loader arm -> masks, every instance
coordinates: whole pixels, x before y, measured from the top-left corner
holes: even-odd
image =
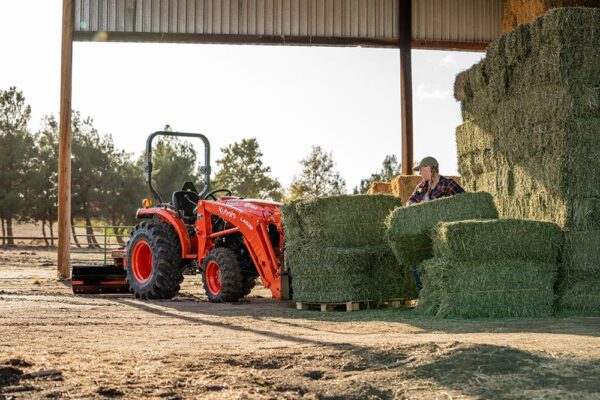
[[[196,226],[198,241],[198,254],[201,261],[214,246],[213,240],[218,237],[236,232],[240,232],[253,262],[261,279],[263,286],[270,289],[274,298],[281,299],[281,261],[277,258],[268,234],[267,227],[270,221],[221,202],[204,200],[199,202]],[[211,218],[212,214],[228,222],[232,227],[223,231],[213,232]]]

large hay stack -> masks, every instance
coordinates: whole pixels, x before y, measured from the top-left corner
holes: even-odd
[[[559,251],[562,245],[562,232],[555,223],[507,219],[503,220],[480,220],[440,223],[432,231],[434,257],[422,263],[420,267],[425,285],[421,292],[419,308],[428,314],[446,317],[527,317],[552,315],[555,298],[554,289],[558,268]]]
[[[487,191],[493,195],[501,217],[554,221],[566,230],[568,236],[585,236],[598,243],[600,239],[600,187],[597,183],[600,164],[600,9],[584,8],[557,8],[529,24],[522,25],[490,44],[484,60],[458,76],[455,85],[455,95],[462,104],[463,124],[457,128],[457,142],[459,169],[467,190]],[[579,287],[585,282],[597,293],[600,288],[600,277],[589,275],[585,277],[572,272],[582,269],[578,260],[565,263],[566,270],[561,283],[561,293],[583,299]],[[582,301],[560,301],[566,309],[582,310]],[[565,260],[577,260],[572,253],[575,248],[566,246]]]
[[[285,243],[286,258],[293,280],[294,300],[302,302],[339,302],[369,300],[380,300],[405,297],[407,280],[398,262],[384,240],[384,220],[391,210],[401,205],[397,197],[386,195],[359,195],[357,196],[334,196],[293,202],[282,207],[283,223],[286,236]]]

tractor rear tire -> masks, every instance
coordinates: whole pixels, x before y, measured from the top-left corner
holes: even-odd
[[[228,248],[221,247],[211,250],[204,259],[202,267],[202,279],[204,288],[209,301],[218,303],[223,302],[236,302],[244,296],[244,279],[242,275],[238,258],[235,252]]]
[[[133,229],[128,245],[126,271],[131,292],[139,299],[171,299],[180,291],[180,285],[183,280],[181,252],[181,244],[174,228],[169,224],[162,222],[143,221]]]

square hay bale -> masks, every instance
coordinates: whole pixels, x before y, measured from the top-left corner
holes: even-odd
[[[557,264],[523,260],[505,259],[469,261],[450,260],[436,257],[422,263],[420,267],[425,285],[421,293],[418,309],[422,312],[442,317],[476,318],[533,317],[549,316],[553,314],[555,298],[554,289],[557,273]]]
[[[600,231],[568,231],[565,235],[565,245],[563,253],[563,262],[559,285],[559,306],[561,312],[569,314],[600,315]]]
[[[451,260],[474,261],[481,260],[514,259],[552,263],[558,263],[563,241],[562,230],[555,223],[513,219],[505,219],[503,220],[471,220],[439,223],[432,231],[433,248],[435,256]]]
[[[563,258],[566,275],[575,275],[584,279],[592,276],[596,276],[600,277],[600,231],[569,231],[565,233],[565,244]]]
[[[402,204],[405,205],[419,183],[421,182],[422,178],[418,175],[400,175],[393,178],[391,182],[392,189],[394,196],[400,197]]]
[[[600,277],[597,275],[584,280],[570,282],[561,290],[559,302],[559,309],[562,314],[579,315],[591,315],[600,316]]]
[[[371,195],[376,194],[388,194],[392,195],[393,194],[391,184],[390,182],[385,182],[373,181],[370,186],[368,190],[367,194]]]
[[[287,249],[286,256],[293,280],[294,300],[304,302],[337,302],[353,300],[381,300],[405,297],[414,297],[414,284],[411,277],[405,274],[389,248],[385,246],[348,248],[318,248],[308,247]]]
[[[304,244],[318,245],[324,247],[350,247],[375,246],[384,244],[385,220],[390,211],[401,205],[399,197],[380,195],[343,195],[296,201],[282,207],[283,226],[286,231],[286,243],[293,243],[298,241]]]
[[[469,219],[493,219],[498,217],[491,194],[480,192],[478,193],[463,193],[450,197],[438,199],[404,208],[397,208],[391,213],[386,221],[387,230],[386,235],[387,240],[399,261],[405,266],[409,267],[416,266],[426,259],[432,256],[432,242],[428,232],[440,222],[445,222]]]

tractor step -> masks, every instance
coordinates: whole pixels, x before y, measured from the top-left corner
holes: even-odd
[[[102,294],[129,293],[129,286],[126,280],[126,273],[123,267],[111,265],[80,265],[72,265],[72,289],[74,294]]]

